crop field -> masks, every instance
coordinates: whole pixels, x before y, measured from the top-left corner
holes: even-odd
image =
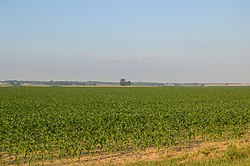
[[[35,161],[43,162],[69,158],[80,158],[81,156],[107,153],[110,154],[117,152],[132,150],[138,151],[150,148],[160,148],[186,144],[196,141],[215,141],[242,138],[249,131],[250,109],[250,87],[189,87],[127,88],[111,87],[107,88],[103,87],[74,88],[52,87],[1,87],[0,93],[0,165],[31,163]]]

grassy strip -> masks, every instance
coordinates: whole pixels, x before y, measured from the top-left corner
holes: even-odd
[[[250,163],[250,145],[249,142],[247,146],[242,146],[240,147],[233,144],[229,145],[225,150],[217,150],[213,148],[202,148],[197,152],[192,154],[188,153],[184,153],[175,158],[169,158],[163,157],[162,160],[156,161],[142,161],[134,163],[128,164],[126,165],[133,166],[145,166],[143,165],[152,166],[159,165],[182,166],[182,165],[189,166],[248,166]]]

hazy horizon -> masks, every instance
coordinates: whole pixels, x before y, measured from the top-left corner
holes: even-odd
[[[118,82],[122,78],[136,82],[172,82],[237,83],[250,83],[249,73],[250,69],[250,0],[238,0],[202,1],[194,0],[186,1],[148,0],[130,0],[122,1],[108,0],[104,1],[98,0],[87,1],[81,0],[74,0],[70,1],[62,0],[48,1],[50,0],[36,1],[29,0],[21,1],[0,1],[0,80],[41,80],[106,81]]]

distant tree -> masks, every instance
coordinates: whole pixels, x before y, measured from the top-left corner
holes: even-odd
[[[126,84],[127,86],[131,86],[131,81],[127,81]]]
[[[21,84],[21,82],[17,81],[9,81],[8,83],[12,86],[20,86]]]
[[[127,81],[123,78],[121,78],[120,83],[121,86],[125,86],[126,82]]]
[[[120,85],[123,86],[130,86],[131,85],[131,81],[126,81],[123,77],[120,81]]]

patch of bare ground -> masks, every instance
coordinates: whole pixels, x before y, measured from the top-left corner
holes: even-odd
[[[142,161],[160,161],[168,159],[178,159],[178,164],[183,164],[194,161],[198,161],[207,160],[213,158],[218,158],[222,156],[223,152],[225,152],[230,145],[233,145],[237,147],[250,147],[250,136],[248,133],[245,137],[239,140],[222,141],[214,142],[202,142],[200,141],[194,142],[186,146],[176,146],[169,148],[163,148],[159,149],[153,148],[149,148],[143,151],[137,151],[132,148],[130,150],[118,153],[97,155],[86,155],[79,158],[64,159],[60,160],[46,161],[38,163],[33,164],[40,165],[73,165],[94,165],[92,166],[99,165],[123,165],[136,163]]]
[[[10,85],[9,84],[1,83],[0,82],[0,87],[10,87]]]

